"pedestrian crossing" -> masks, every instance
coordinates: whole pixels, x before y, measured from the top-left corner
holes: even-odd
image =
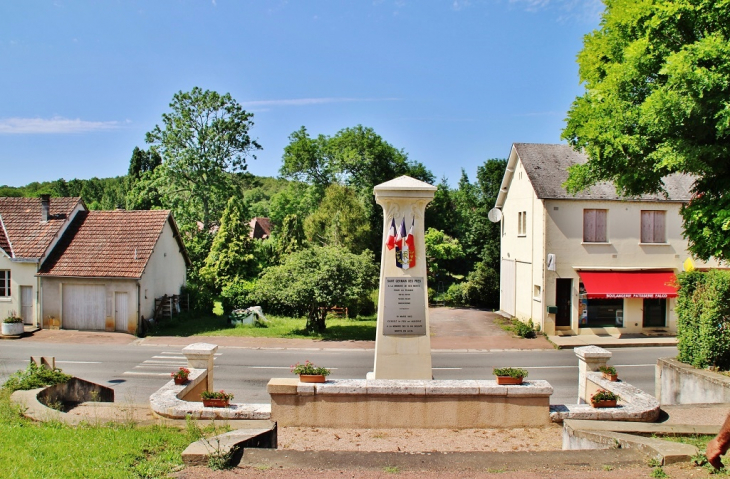
[[[164,351],[157,354],[137,365],[130,371],[126,371],[122,374],[126,376],[158,378],[161,377],[170,377],[171,373],[175,372],[181,367],[187,367],[187,361],[186,357],[182,355],[180,351]],[[221,354],[217,352],[214,356],[214,360]]]

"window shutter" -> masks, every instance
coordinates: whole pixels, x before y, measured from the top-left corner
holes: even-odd
[[[653,217],[654,219],[653,211],[641,211],[641,243],[649,243],[653,242],[653,234],[654,230],[653,223]]]
[[[595,242],[595,214],[596,210],[590,209],[585,209],[584,212],[583,239],[584,242]]]
[[[606,222],[607,214],[607,210],[595,210],[595,242],[607,242],[607,236],[606,231],[607,227]]]
[[[665,230],[665,211],[654,211],[653,241],[656,243],[666,243]]]

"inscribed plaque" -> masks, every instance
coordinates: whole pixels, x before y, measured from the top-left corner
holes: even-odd
[[[425,293],[424,288],[425,282],[423,277],[385,277],[383,328],[383,335],[426,335],[425,302]]]

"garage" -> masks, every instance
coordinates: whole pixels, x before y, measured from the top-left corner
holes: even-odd
[[[62,327],[65,329],[88,330],[105,330],[106,320],[106,289],[105,285],[87,284],[68,284],[64,283],[62,289]]]

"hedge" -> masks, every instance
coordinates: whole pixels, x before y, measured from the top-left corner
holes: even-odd
[[[678,346],[679,354],[677,359],[698,368],[710,367],[722,370],[730,370],[730,271],[720,270],[712,270],[708,272],[696,271],[681,273],[677,276],[679,287],[676,311],[677,315]]]

